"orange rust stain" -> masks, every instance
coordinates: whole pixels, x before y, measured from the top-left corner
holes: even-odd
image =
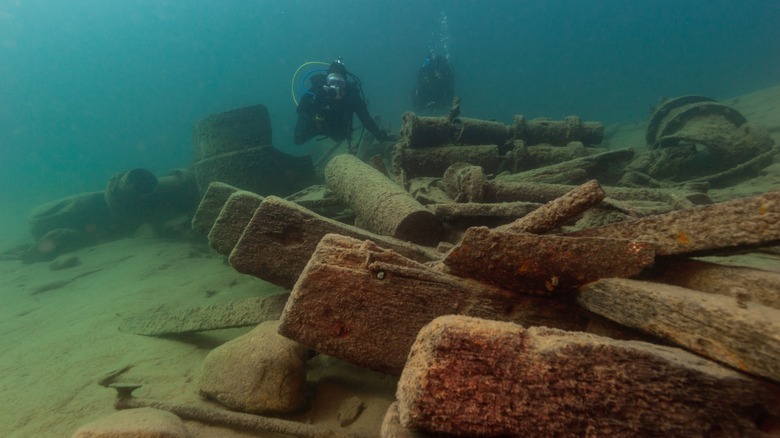
[[[677,243],[682,245],[686,245],[690,243],[690,240],[688,236],[683,232],[678,232],[676,239]]]
[[[533,268],[533,266],[531,262],[526,260],[526,261],[521,262],[517,268],[517,273],[520,274],[524,274],[530,272],[532,272]]]
[[[348,336],[349,334],[345,323],[341,322],[336,322],[332,324],[331,331],[333,337],[338,338],[342,338]]]

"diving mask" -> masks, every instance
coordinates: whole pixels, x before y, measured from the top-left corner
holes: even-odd
[[[328,96],[336,98],[343,96],[345,88],[346,82],[343,76],[336,73],[332,73],[327,75],[327,85],[323,86],[323,88]]]

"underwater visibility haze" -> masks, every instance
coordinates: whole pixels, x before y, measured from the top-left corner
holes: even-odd
[[[24,213],[27,208],[68,194],[101,189],[114,172],[143,166],[160,175],[173,168],[188,166],[192,159],[191,126],[209,114],[258,103],[268,106],[272,121],[274,146],[295,155],[307,154],[316,142],[297,148],[291,142],[296,110],[290,95],[290,80],[297,67],[307,61],[330,62],[340,55],[351,72],[361,77],[371,112],[397,131],[402,113],[412,108],[409,96],[417,70],[429,50],[441,49],[443,38],[456,74],[456,94],[461,96],[464,116],[511,122],[512,114],[559,119],[571,115],[607,124],[645,120],[649,109],[661,97],[694,93],[722,99],[775,84],[780,80],[780,3],[772,0],[601,1],[365,1],[338,0],[326,2],[219,1],[1,0],[0,5],[0,165],[0,203],[11,206],[8,212]]]

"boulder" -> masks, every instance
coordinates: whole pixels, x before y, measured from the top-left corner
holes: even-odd
[[[278,334],[278,321],[269,321],[261,324],[251,331],[214,349],[206,358],[199,383],[199,391],[202,396],[215,400],[233,410],[249,413],[264,414],[286,414],[299,411],[306,406],[306,363],[308,356],[307,348]]]

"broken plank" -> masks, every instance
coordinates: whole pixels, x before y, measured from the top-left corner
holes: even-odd
[[[502,231],[517,233],[527,233],[542,234],[559,226],[566,221],[579,215],[592,206],[602,201],[606,195],[604,191],[596,180],[590,180],[566,193],[566,194],[547,203],[537,209],[507,225],[498,228]]]
[[[666,283],[703,292],[712,293],[733,297],[738,304],[751,301],[780,310],[780,273],[758,269],[739,266],[730,266],[696,260],[676,261],[658,269],[659,273],[654,278]]]
[[[278,320],[290,294],[281,294],[243,299],[228,302],[190,308],[167,312],[159,311],[131,317],[124,319],[119,327],[120,331],[141,335],[157,336],[239,327],[252,326],[268,320]]]
[[[581,288],[578,301],[586,309],[629,327],[635,328],[672,342],[686,349],[745,372],[780,382],[780,310],[754,303],[738,304],[737,300],[731,297],[705,293],[670,285],[625,279],[611,278],[596,281]]]
[[[722,250],[772,244],[780,242],[780,190],[752,197],[652,216],[610,224],[565,234],[574,237],[603,237],[635,240],[654,243],[658,255],[701,254]]]
[[[502,232],[481,227],[473,227],[467,230],[462,240],[446,256],[443,262],[454,275],[471,278],[519,293],[542,295],[565,293],[583,284],[603,277],[631,277],[653,262],[654,252],[651,244],[626,240],[595,238],[579,238]]]

